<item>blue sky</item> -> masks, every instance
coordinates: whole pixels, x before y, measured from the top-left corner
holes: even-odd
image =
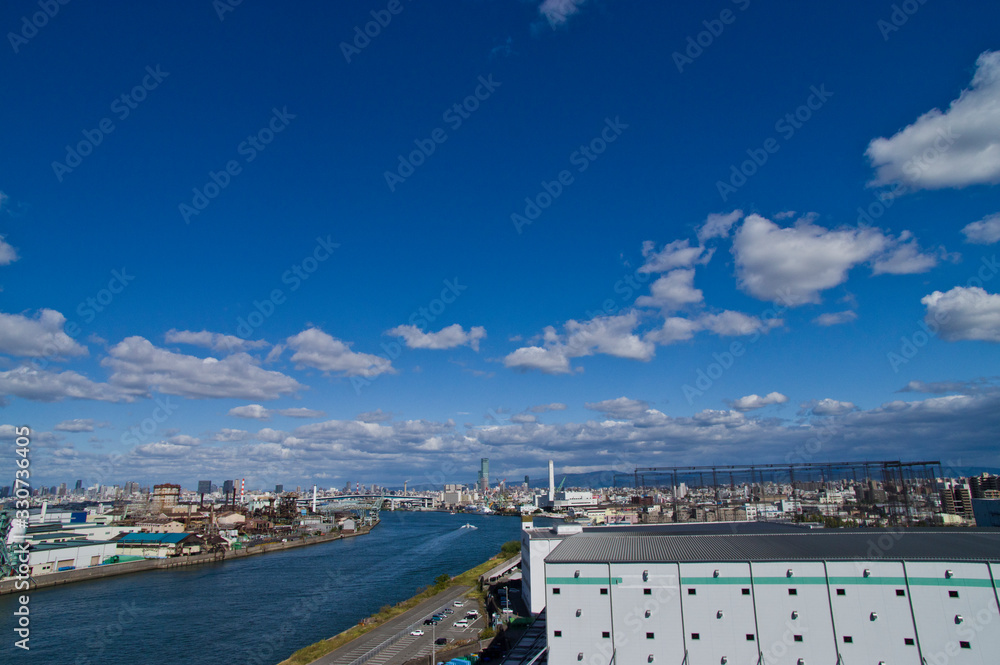
[[[548,458],[568,472],[656,465],[901,458],[1000,466],[994,437],[1000,416],[1000,267],[1000,50],[995,3],[843,3],[771,6],[751,0],[692,5],[575,0],[228,4],[224,0],[161,5],[110,3],[99,6],[9,2],[4,12],[3,83],[18,99],[1,110],[0,379],[5,440],[22,424],[34,429],[33,476],[40,483],[180,482],[245,476],[250,486],[470,481],[481,457],[490,457],[494,478],[540,475]],[[0,473],[13,476],[14,454],[0,458]]]

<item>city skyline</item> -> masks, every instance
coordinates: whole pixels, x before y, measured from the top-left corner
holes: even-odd
[[[400,2],[312,7],[299,13],[273,6],[126,7],[112,16],[72,4],[31,31],[32,4],[7,20],[10,88],[37,92],[2,111],[9,165],[0,181],[0,441],[12,440],[15,425],[32,427],[31,478],[37,485],[193,482],[205,478],[245,478],[256,487],[475,483],[482,457],[490,459],[489,483],[544,477],[549,458],[565,474],[671,465],[862,459],[940,459],[950,467],[1000,468],[1000,353],[1000,195],[1000,45],[992,33],[1000,8],[984,2],[953,6],[854,3],[821,15],[808,7],[765,7],[743,0],[693,7],[631,7],[586,0],[454,3],[445,8]],[[13,479],[15,459],[0,456],[0,475]]]

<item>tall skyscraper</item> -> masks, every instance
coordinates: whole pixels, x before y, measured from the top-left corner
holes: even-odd
[[[488,458],[481,458],[481,467],[478,480],[479,489],[484,492],[488,490],[489,486],[488,471]]]
[[[75,486],[75,491],[81,491],[82,489],[82,480],[77,480]]]

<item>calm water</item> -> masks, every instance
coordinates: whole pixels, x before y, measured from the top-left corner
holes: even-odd
[[[381,524],[369,535],[217,564],[207,564],[175,570],[153,571],[32,591],[30,595],[31,623],[30,653],[14,647],[12,613],[17,605],[14,595],[0,596],[0,663],[24,663],[80,665],[201,665],[277,663],[298,649],[338,633],[384,606],[407,598],[442,573],[456,574],[475,566],[498,552],[502,543],[519,538],[519,518],[438,513],[383,512]],[[466,521],[479,529],[459,529]]]

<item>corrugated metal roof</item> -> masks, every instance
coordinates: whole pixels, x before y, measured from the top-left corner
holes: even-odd
[[[127,533],[122,537],[120,542],[129,543],[152,543],[175,544],[180,542],[192,534],[188,533]]]
[[[857,530],[822,530],[793,533],[726,535],[655,535],[598,533],[588,532],[570,537],[559,544],[544,561],[552,563],[577,563],[600,562],[623,563],[819,560],[874,560],[1000,561],[1000,529],[861,529]]]

